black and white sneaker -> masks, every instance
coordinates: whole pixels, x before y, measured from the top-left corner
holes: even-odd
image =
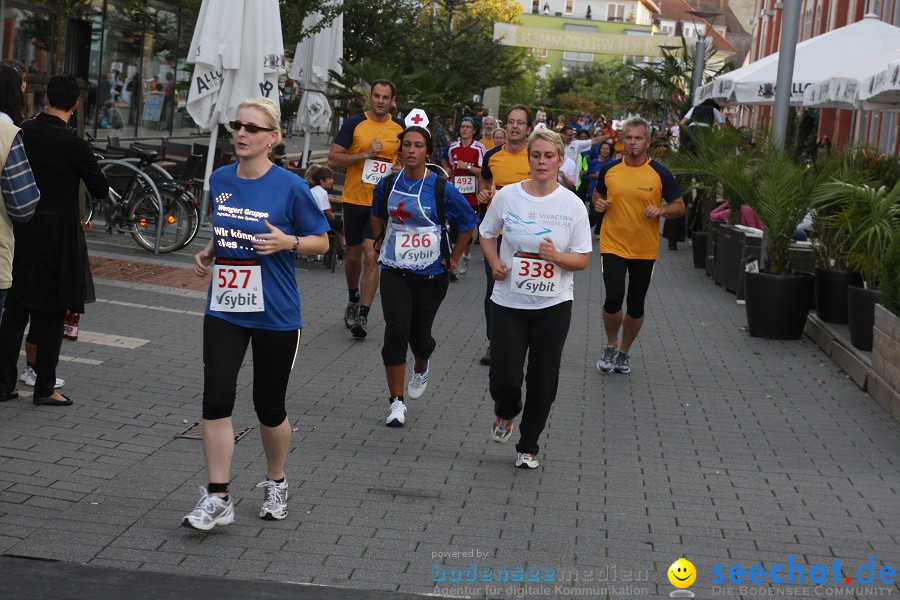
[[[216,526],[228,525],[234,521],[234,505],[232,499],[224,500],[218,496],[207,492],[207,488],[200,486],[201,498],[194,510],[183,518],[182,525],[188,527],[204,531],[210,530]]]
[[[604,350],[603,356],[601,358],[596,364],[597,368],[602,372],[612,372],[619,351],[617,347],[607,345]]]
[[[346,328],[351,329],[356,322],[359,315],[360,303],[358,302],[348,302],[348,303],[345,309],[344,320]]]
[[[256,485],[265,489],[265,497],[264,502],[260,510],[259,517],[268,520],[283,520],[287,515],[287,503],[288,485],[286,479],[279,483],[268,479]]]
[[[613,371],[617,373],[627,374],[630,373],[630,354],[625,352],[619,351],[616,357],[615,362],[613,367]]]
[[[386,419],[385,424],[389,427],[402,427],[405,422],[405,416],[407,408],[403,401],[398,398],[393,400],[390,406],[389,413]]]
[[[365,339],[367,335],[367,318],[363,316],[358,316],[355,322],[351,328],[351,334],[353,338],[360,339]]]

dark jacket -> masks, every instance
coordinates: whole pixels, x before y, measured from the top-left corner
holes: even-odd
[[[88,143],[75,135],[60,118],[43,113],[22,125],[24,147],[42,196],[31,222],[14,224],[16,243],[13,265],[13,286],[10,291],[24,305],[38,312],[57,312],[65,310],[82,313],[85,303],[95,299],[85,240],[80,221],[79,182],[83,179],[89,192],[96,197],[103,198],[108,194],[108,184]]]

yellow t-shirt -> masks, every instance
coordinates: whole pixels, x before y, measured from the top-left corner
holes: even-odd
[[[642,212],[649,206],[662,206],[662,201],[671,202],[681,197],[679,186],[671,172],[655,160],[649,160],[639,167],[630,167],[621,158],[603,167],[599,172],[596,192],[607,197],[610,202],[603,218],[600,243],[601,253],[611,253],[623,258],[656,260],[659,248],[659,218],[645,219]]]
[[[479,140],[482,145],[488,150],[492,149],[494,147],[494,143],[492,139],[486,136],[484,136]]]
[[[486,153],[483,163],[481,177],[488,180],[492,179],[497,190],[506,185],[516,183],[531,178],[530,169],[528,159],[527,147],[516,153],[507,152],[505,144],[492,149]]]
[[[404,130],[402,122],[395,117],[383,122],[379,122],[369,119],[366,112],[347,118],[333,143],[345,148],[350,155],[366,151],[376,137],[382,144],[382,148],[374,160],[381,160],[388,163],[384,174],[390,173],[390,168],[397,156],[400,144],[397,135]],[[346,176],[342,194],[342,202],[370,207],[375,183],[366,183],[362,180],[366,161],[362,161],[346,167]]]

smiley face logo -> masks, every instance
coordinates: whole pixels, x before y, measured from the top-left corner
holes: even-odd
[[[671,565],[668,570],[668,577],[671,584],[678,588],[686,588],[693,584],[696,578],[697,573],[696,569],[692,563],[684,558],[680,558]]]

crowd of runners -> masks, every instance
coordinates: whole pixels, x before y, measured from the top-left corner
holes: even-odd
[[[210,179],[213,237],[194,258],[196,275],[211,279],[203,325],[204,389],[202,403],[203,450],[208,481],[194,510],[184,517],[183,525],[204,531],[233,522],[236,514],[229,490],[234,443],[232,419],[239,370],[249,346],[253,356],[253,400],[267,462],[260,518],[280,520],[287,516],[288,484],[284,468],[292,434],[284,400],[302,332],[301,300],[293,260],[299,254],[322,254],[329,249],[329,232],[340,232],[346,247],[347,304],[341,316],[353,339],[366,340],[374,297],[380,292],[384,329],[381,352],[387,386],[387,427],[402,427],[411,416],[408,404],[425,394],[437,344],[431,330],[452,280],[470,272],[474,243],[480,244],[486,283],[484,310],[486,346],[472,350],[487,369],[486,385],[494,402],[494,415],[485,415],[485,430],[496,443],[509,442],[518,427],[514,466],[529,469],[538,468],[539,441],[557,393],[561,358],[569,329],[575,292],[574,272],[587,268],[595,246],[592,229],[601,223],[599,249],[607,298],[601,310],[608,344],[598,350],[600,372],[630,373],[630,352],[644,319],[644,302],[659,247],[660,218],[679,218],[685,209],[673,175],[648,155],[652,126],[640,117],[622,121],[616,147],[608,131],[577,135],[568,125],[555,132],[523,105],[512,106],[502,118],[466,116],[439,137],[436,131],[454,124],[445,121],[430,127],[427,113],[415,108],[401,119],[392,114],[397,89],[390,80],[372,81],[368,110],[345,120],[330,149],[327,164],[310,166],[306,180],[272,163],[271,152],[281,141],[279,107],[266,97],[242,102],[230,127],[237,162],[214,171]],[[345,170],[340,219],[331,210],[327,194],[336,168]],[[0,371],[3,399],[15,399],[13,359]],[[56,365],[40,360],[39,383],[50,400]],[[407,374],[408,350],[413,356],[411,373]]]

